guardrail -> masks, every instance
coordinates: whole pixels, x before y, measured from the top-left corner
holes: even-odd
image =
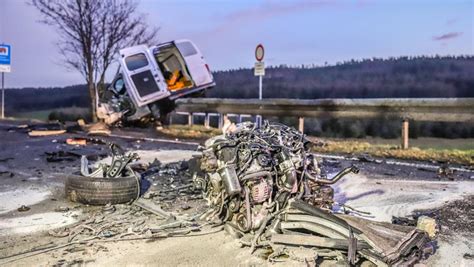
[[[220,115],[221,120],[228,114],[240,114],[270,116],[294,116],[299,118],[299,130],[304,132],[304,117],[347,118],[362,118],[399,117],[402,123],[402,148],[408,148],[408,120],[427,121],[468,122],[474,122],[474,98],[405,98],[383,99],[323,99],[311,100],[289,99],[228,99],[206,98],[184,98],[176,101],[177,105],[176,112],[189,114],[191,125],[193,113],[203,113],[206,118],[204,123],[209,126],[209,114],[215,113]]]

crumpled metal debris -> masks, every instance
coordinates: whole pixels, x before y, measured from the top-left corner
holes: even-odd
[[[201,217],[213,223],[226,225],[225,229],[231,232],[233,236],[240,238],[240,242],[251,247],[253,252],[258,248],[271,248],[273,252],[269,258],[274,261],[277,256],[283,253],[287,256],[296,254],[290,250],[300,246],[311,247],[320,257],[344,259],[347,264],[358,264],[368,260],[377,265],[393,265],[419,261],[424,255],[425,247],[430,240],[426,233],[413,227],[393,225],[389,223],[378,223],[332,212],[334,190],[330,186],[348,173],[357,173],[358,169],[354,166],[343,169],[331,179],[326,178],[319,162],[310,152],[310,143],[303,134],[290,127],[266,122],[260,127],[251,122],[238,124],[231,132],[208,139],[202,149],[201,170],[195,173],[193,179],[197,187],[202,188],[209,207],[208,211]],[[338,253],[325,253],[329,249]]]
[[[62,130],[64,129],[64,125],[58,122],[53,122],[55,123],[36,123],[19,125],[15,127],[8,128],[8,131],[12,131],[21,132],[27,133],[33,131],[45,131],[52,130],[50,131],[58,130]]]
[[[23,212],[31,210],[30,209],[30,207],[26,206],[27,205],[23,205],[17,209],[19,212]]]
[[[121,147],[116,144],[112,143],[109,145],[111,152],[112,156],[112,160],[111,164],[100,164],[99,167],[94,170],[90,171],[88,160],[86,156],[81,156],[81,173],[83,176],[90,177],[113,178],[119,177],[125,175],[124,172],[133,173],[133,172],[128,165],[132,162],[139,159],[138,154],[134,153],[130,153],[126,154]]]
[[[201,162],[202,173],[197,173],[195,177],[195,183],[203,189],[206,197],[215,210],[209,214],[208,219],[225,222],[230,220],[242,233],[257,229],[262,225],[263,219],[273,211],[281,210],[290,198],[296,197],[322,209],[331,210],[333,202],[333,190],[329,185],[334,183],[350,172],[358,173],[358,169],[354,166],[348,167],[329,179],[322,173],[318,160],[309,151],[309,142],[304,135],[292,128],[279,124],[270,124],[266,122],[260,129],[254,123],[247,122],[237,125],[234,131],[226,136],[217,136],[206,141]]]
[[[55,162],[70,161],[74,161],[81,156],[77,155],[68,151],[64,151],[60,150],[60,151],[49,152],[45,152],[47,162]]]
[[[159,213],[156,212],[157,208],[152,206],[145,200],[141,199],[136,205],[121,204],[113,205],[107,205],[92,213],[89,217],[82,220],[77,224],[70,226],[52,230],[48,232],[50,236],[63,240],[64,241],[45,248],[39,248],[34,251],[45,252],[59,249],[63,249],[62,255],[71,254],[72,258],[74,253],[92,250],[89,254],[94,254],[101,250],[107,250],[107,247],[100,245],[100,243],[138,240],[149,240],[151,241],[163,238],[211,234],[223,229],[219,227],[213,227],[205,223],[196,222],[197,216],[176,216],[173,213],[159,209]]]

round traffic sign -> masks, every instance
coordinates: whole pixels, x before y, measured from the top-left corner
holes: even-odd
[[[258,44],[255,51],[255,57],[257,61],[261,62],[263,60],[264,56],[264,48],[262,44]]]

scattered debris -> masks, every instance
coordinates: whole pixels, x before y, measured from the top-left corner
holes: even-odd
[[[451,169],[450,167],[446,165],[441,165],[437,170],[438,177],[443,178],[441,177],[447,178],[451,180],[454,180],[453,173],[454,175],[455,170]]]
[[[93,145],[91,144],[98,145],[104,145],[108,144],[107,142],[99,138],[90,138],[77,137],[73,138],[67,138],[65,142],[66,144],[71,145],[78,146]]]
[[[0,162],[6,162],[10,160],[13,160],[15,158],[11,157],[8,157],[4,158],[0,158]]]
[[[474,260],[474,254],[465,253],[464,255],[463,253],[463,258],[469,260]]]
[[[438,227],[435,219],[431,218],[427,216],[420,216],[418,219],[417,224],[417,228],[426,232],[427,232],[430,238],[434,238],[435,237],[438,230]]]
[[[173,216],[167,216],[165,219],[161,216],[149,216],[154,214],[136,205],[127,205],[123,204],[113,205],[108,204],[101,209],[93,213],[87,218],[83,220],[79,224],[48,231],[49,235],[58,239],[60,242],[52,242],[35,247],[29,250],[11,255],[0,257],[3,264],[36,255],[57,250],[63,250],[62,255],[79,253],[84,256],[84,252],[88,251],[94,254],[100,251],[107,251],[107,248],[99,243],[111,242],[141,240],[148,240],[152,241],[164,238],[179,237],[212,234],[222,230],[222,227],[213,227],[205,223],[200,224],[195,221],[195,216],[187,217],[182,216],[178,219]],[[66,264],[66,258],[58,261]]]
[[[392,216],[392,220],[391,220],[393,224],[401,225],[406,226],[417,226],[417,219],[412,216],[408,217],[402,217]]]
[[[46,158],[47,162],[56,162],[69,161],[73,161],[77,160],[80,156],[76,154],[70,152],[62,151],[58,151],[54,152],[45,152],[45,153],[47,157]]]
[[[6,176],[11,178],[15,176],[16,175],[7,168],[2,166],[0,166],[0,176]]]
[[[147,201],[144,199],[139,199],[133,203],[134,205],[139,207],[147,211],[163,218],[164,219],[174,218],[175,217],[171,214],[172,213],[166,212],[157,205],[152,202]]]
[[[289,259],[317,265],[320,259],[331,259],[340,264],[354,263],[363,265],[391,263],[408,263],[415,262],[426,255],[424,251],[429,249],[425,232],[416,230],[417,220],[410,218],[399,218],[399,223],[410,227],[402,228],[406,237],[405,244],[398,239],[401,235],[398,226],[376,223],[332,212],[332,188],[323,183],[335,181],[321,174],[325,173],[318,158],[312,158],[319,171],[312,165],[305,152],[304,137],[280,125],[278,131],[267,134],[259,129],[242,131],[241,125],[236,125],[211,146],[219,168],[214,171],[205,170],[195,177],[195,183],[191,183],[193,170],[191,162],[184,161],[169,163],[164,163],[157,160],[149,165],[135,166],[125,163],[136,171],[138,167],[143,171],[141,183],[150,183],[141,190],[147,190],[146,199],[140,198],[131,205],[115,205],[108,201],[104,207],[87,207],[92,214],[89,219],[80,221],[78,225],[52,231],[50,235],[64,241],[64,253],[84,253],[89,250],[100,251],[105,248],[97,243],[142,239],[153,239],[202,233],[205,229],[220,230],[211,226],[224,224],[227,230],[235,233],[242,245],[249,246],[259,255],[273,262]],[[235,164],[236,176],[241,189],[239,193],[229,195],[225,182],[223,178],[229,179],[233,174],[226,170],[228,163]],[[64,145],[64,138],[58,137],[56,146],[67,149],[61,152],[77,160],[86,149]],[[325,159],[325,167],[339,168],[344,167],[345,160]],[[393,234],[399,242],[387,241],[383,233],[375,232],[375,228],[383,229],[385,233]],[[461,216],[449,219],[467,222],[473,212],[467,211]],[[209,210],[200,210],[202,204],[209,200],[219,200],[209,203],[214,214],[209,214]],[[358,171],[353,166],[339,173],[340,178],[347,172]],[[379,242],[392,245],[392,252],[379,246]],[[303,188],[313,180],[319,189]],[[68,212],[68,207],[58,206],[55,212]],[[277,154],[290,147],[287,158]],[[245,221],[247,217],[247,193],[251,220]],[[250,225],[251,230],[244,232],[238,227]],[[88,145],[99,139],[84,138]],[[296,183],[291,184],[293,169],[296,174]],[[414,249],[400,256],[400,249]],[[102,179],[106,175],[110,165],[102,170]],[[349,215],[365,212],[348,210]],[[248,159],[248,167],[238,161]],[[271,173],[258,173],[262,168]],[[211,185],[220,188],[211,192]],[[194,213],[198,215],[183,215],[184,212]],[[105,180],[120,180],[119,176]],[[64,264],[74,260],[63,260]],[[196,186],[204,189],[204,194]],[[404,261],[398,258],[407,256]],[[198,218],[209,219],[204,222]],[[289,138],[280,136],[289,134]],[[136,182],[132,188],[137,189]],[[465,225],[466,229],[473,226]],[[246,215],[237,218],[239,214]],[[247,167],[241,170],[240,166]]]
[[[67,139],[66,140],[66,144],[71,145],[87,145],[87,140],[83,138],[69,138]]]
[[[88,162],[87,157],[83,156],[81,158],[81,174],[86,177],[112,178],[121,177],[125,175],[124,171],[134,171],[129,168],[128,164],[139,159],[138,155],[135,153],[130,153],[127,155],[120,146],[112,143],[109,146],[112,156],[112,161],[110,165],[104,164],[99,165],[99,167],[92,171],[89,170]]]
[[[105,136],[109,136],[111,133],[111,131],[109,127],[105,124],[101,122],[97,122],[99,123],[89,124],[85,124],[79,123],[83,130],[87,132],[88,135],[94,135]]]
[[[35,123],[19,125],[15,127],[12,127],[7,130],[10,132],[14,131],[17,132],[22,132],[27,133],[33,131],[48,131],[63,130],[64,126],[60,123],[59,122],[55,123]]]
[[[371,155],[367,154],[362,154],[358,157],[359,161],[364,162],[375,162],[375,160]]]
[[[66,133],[66,130],[33,130],[28,133],[29,136],[34,137],[49,136],[54,135],[58,135]]]
[[[25,212],[30,210],[30,207],[23,205],[16,210],[20,212]]]
[[[458,200],[452,201],[445,205],[439,208],[424,210],[415,211],[413,217],[417,219],[421,216],[427,216],[436,220],[437,226],[437,232],[441,235],[450,235],[464,233],[469,233],[469,234],[474,232],[474,224],[472,223],[474,219],[474,209],[471,208],[474,203],[474,195],[470,195]]]
[[[60,206],[56,208],[55,207],[54,211],[59,212],[68,212],[70,209],[68,207],[62,206]]]

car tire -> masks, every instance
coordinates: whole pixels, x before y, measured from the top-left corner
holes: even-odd
[[[126,203],[130,202],[138,198],[140,193],[140,181],[138,177],[132,176],[116,178],[101,178],[87,177],[79,175],[70,175],[66,177],[65,189],[66,191],[66,196],[70,201],[75,202],[92,205],[101,205]]]

